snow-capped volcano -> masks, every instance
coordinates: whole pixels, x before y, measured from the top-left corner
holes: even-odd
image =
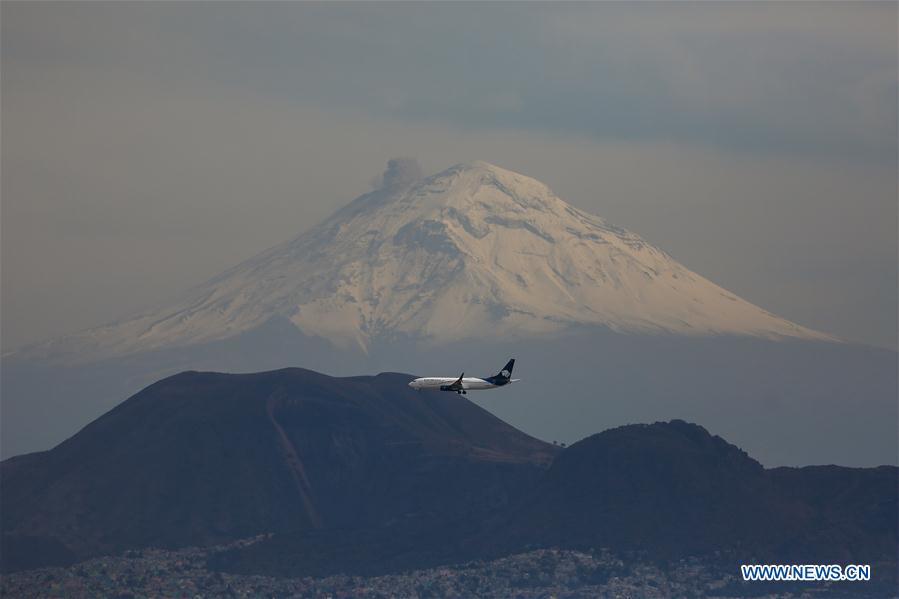
[[[323,337],[338,346],[366,347],[376,338],[406,336],[434,344],[485,335],[540,335],[580,325],[604,325],[621,332],[708,335],[719,334],[826,339],[833,338],[789,322],[739,298],[688,269],[640,237],[565,203],[540,181],[482,162],[462,163],[421,181],[398,181],[360,197],[311,230],[266,251],[195,288],[180,301],[153,312],[74,335],[42,347],[51,353],[73,349],[105,356],[209,342],[247,332],[278,316],[288,320],[306,335]]]

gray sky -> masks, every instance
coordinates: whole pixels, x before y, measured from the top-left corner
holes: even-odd
[[[464,160],[484,159],[543,180],[567,201],[641,234],[699,273],[780,316],[855,341],[896,348],[897,316],[897,4],[890,2],[546,4],[398,3],[2,3],[2,342],[5,348],[96,325],[150,306],[254,253],[308,228],[363,191],[392,156],[416,156],[429,173]]]

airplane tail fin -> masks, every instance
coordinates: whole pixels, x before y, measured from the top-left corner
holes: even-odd
[[[498,384],[502,385],[509,382],[512,377],[512,370],[515,366],[515,358],[510,359],[503,368],[503,369],[490,378],[492,378],[494,384]]]

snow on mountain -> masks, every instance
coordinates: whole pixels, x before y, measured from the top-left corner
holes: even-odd
[[[539,181],[480,161],[455,166],[419,182],[401,180],[360,197],[311,230],[266,251],[195,288],[181,300],[159,310],[73,335],[35,348],[45,354],[74,352],[101,357],[221,340],[254,329],[276,315],[287,319],[306,335],[324,337],[337,346],[368,347],[373,339],[405,336],[436,344],[485,335],[541,335],[580,325],[603,325],[620,332],[701,335],[733,334],[775,338],[834,339],[783,319],[743,300],[692,271],[636,235],[567,204]]]

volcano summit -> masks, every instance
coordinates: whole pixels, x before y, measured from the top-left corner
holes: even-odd
[[[275,316],[290,322],[305,335],[325,338],[335,346],[367,349],[373,340],[403,337],[435,345],[475,337],[487,330],[498,336],[541,335],[583,325],[598,325],[620,332],[702,335],[734,334],[757,337],[829,340],[833,338],[773,315],[701,277],[637,235],[569,205],[538,180],[483,162],[462,163],[423,180],[399,180],[358,198],[314,228],[203,283],[172,304],[149,313],[90,330],[45,345],[40,353],[73,353],[98,358],[218,341],[256,329]]]

